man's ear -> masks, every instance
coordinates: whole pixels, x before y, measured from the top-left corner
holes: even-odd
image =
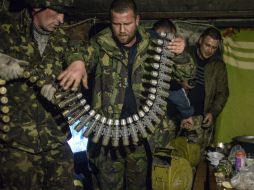
[[[136,18],[136,24],[138,27],[140,20],[140,15],[137,15]]]
[[[198,43],[200,46],[203,40],[203,37],[200,37],[198,41]]]

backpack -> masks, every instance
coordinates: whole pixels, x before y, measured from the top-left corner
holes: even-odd
[[[193,179],[193,175],[192,168],[188,160],[185,159],[185,158],[172,155],[172,149],[162,148],[160,148],[155,150],[152,167],[152,184],[153,190],[191,190],[192,186]]]
[[[192,167],[196,167],[198,164],[200,160],[201,151],[200,150],[200,145],[196,143],[192,143],[188,142],[187,138],[182,136],[179,136],[172,140],[171,140],[169,145],[175,148],[175,150],[172,154],[177,156],[182,157],[189,161]]]

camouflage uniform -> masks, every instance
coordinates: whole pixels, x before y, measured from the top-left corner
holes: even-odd
[[[159,147],[162,148],[166,148],[172,139],[175,139],[177,130],[178,123],[176,118],[170,118],[166,115],[165,115],[160,124],[160,127],[157,127],[155,130],[154,134],[150,137],[149,141],[152,151],[154,151],[154,149]]]
[[[178,115],[170,116],[170,118],[167,114],[162,118],[162,122],[161,122],[159,127],[156,128],[154,133],[151,137],[149,141],[152,151],[154,151],[154,149],[158,147],[165,148],[169,144],[171,140],[176,138],[177,133],[179,129],[180,121],[180,119]],[[196,68],[193,62],[193,59],[189,57],[190,56],[186,52],[182,54],[174,57],[172,59],[175,63],[174,67],[174,71],[172,75],[173,79],[179,82],[183,81],[187,81],[194,78],[196,70]],[[171,105],[167,105],[167,110],[168,108]],[[180,98],[182,101],[181,97]]]
[[[126,88],[128,83],[127,81],[128,73],[127,65],[128,63],[128,51],[124,49],[122,53],[113,39],[111,30],[108,28],[102,31],[94,38],[90,42],[83,55],[87,70],[92,70],[94,67],[96,71],[95,78],[95,85],[93,93],[93,109],[109,118],[119,119],[122,111]],[[112,147],[103,147],[99,144],[94,144],[90,142],[88,149],[90,161],[95,164],[98,170],[98,177],[100,188],[114,190],[126,188],[131,190],[136,189],[146,189],[146,174],[148,158],[147,157],[147,150],[149,147],[148,142],[144,141],[137,146],[129,146],[128,148],[120,147],[119,149],[115,149]],[[137,45],[137,53],[133,63],[132,80],[132,87],[136,98],[137,108],[141,106],[141,101],[145,99],[144,93],[144,88],[141,81],[144,71],[144,63],[148,56],[147,51],[151,41],[149,34],[140,26],[138,30],[142,40]],[[189,67],[193,70],[193,64]],[[69,60],[74,60],[71,56]]]
[[[227,99],[229,95],[228,80],[227,74],[226,65],[224,61],[214,56],[210,59],[209,63],[206,64],[204,68],[204,84],[205,88],[204,111],[204,115],[207,113],[212,113],[214,118],[215,123],[216,118],[220,113],[223,109],[226,103]],[[212,142],[214,133],[214,125],[210,126],[212,127],[204,128],[202,127],[203,115],[198,115],[193,117],[194,125],[193,129],[197,132],[197,140],[201,147],[201,153],[204,153],[206,147]],[[191,47],[190,51],[194,61],[196,64],[196,51],[197,51],[196,47]]]
[[[66,142],[68,127],[62,127],[55,119],[57,112],[53,106],[45,100],[35,88],[28,84],[25,80],[19,79],[20,80],[10,81],[7,85],[11,119],[10,126],[10,130],[8,133],[9,140],[6,142],[0,142],[3,148],[0,149],[0,172],[1,188],[6,190],[13,189],[67,189],[69,190],[74,189],[73,184],[73,160],[71,151]],[[1,23],[0,30],[0,52],[11,56],[15,58],[28,61],[30,67],[41,69],[42,73],[52,76],[53,75],[57,76],[63,69],[63,61],[65,53],[69,51],[68,44],[68,39],[62,29],[59,29],[50,35],[48,41],[47,46],[42,56],[40,54],[36,43],[31,34],[31,20],[27,12],[22,24],[12,20]]]

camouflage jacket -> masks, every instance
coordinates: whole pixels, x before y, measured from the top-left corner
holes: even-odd
[[[8,145],[28,152],[35,153],[58,147],[63,144],[66,139],[67,134],[63,132],[63,127],[57,125],[56,121],[53,117],[57,112],[53,106],[40,96],[39,89],[35,88],[23,79],[8,82],[7,86],[10,110],[10,115],[11,119],[10,124],[10,131],[8,134],[9,140]],[[36,43],[31,34],[31,20],[29,17],[25,17],[22,24],[15,21],[6,21],[5,23],[1,23],[0,28],[0,52],[4,53],[15,58],[28,61],[29,63],[29,67],[36,67],[42,70],[40,71],[47,75],[53,75],[57,76],[63,69],[64,63],[64,56],[66,52],[69,52],[68,45],[68,39],[63,30],[59,29],[50,35],[48,43],[42,56],[40,54]]]
[[[227,70],[225,62],[221,58],[214,56],[214,57],[210,59],[209,63],[205,65],[204,72],[205,93],[204,112],[207,113],[212,113],[214,117],[217,117],[219,114],[223,109],[227,101],[229,94],[228,79]],[[197,49],[193,46],[194,47],[190,47],[190,51],[191,55],[192,56],[195,63],[196,63],[196,53]]]
[[[92,105],[94,109],[106,116],[115,119],[119,119],[122,109],[127,85],[128,71],[127,65],[128,63],[128,50],[121,51],[112,37],[112,33],[109,27],[100,32],[95,37],[91,39],[83,54],[83,58],[86,64],[88,71],[95,69],[95,83],[93,91]],[[145,71],[145,63],[148,56],[148,50],[151,44],[151,37],[141,26],[137,29],[142,39],[137,45],[137,51],[133,66],[132,75],[132,86],[138,109],[140,106],[142,101],[146,98],[144,95],[144,87],[142,84],[142,78]],[[194,65],[191,61],[187,66],[181,65],[180,67],[182,72],[178,71],[178,66],[174,72],[174,75],[179,76],[182,74],[185,77],[193,77],[194,71]]]

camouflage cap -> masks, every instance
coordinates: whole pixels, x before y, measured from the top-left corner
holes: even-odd
[[[34,8],[49,8],[57,11],[60,12],[66,13],[67,12],[71,9],[73,9],[74,0],[24,0],[28,5]]]

